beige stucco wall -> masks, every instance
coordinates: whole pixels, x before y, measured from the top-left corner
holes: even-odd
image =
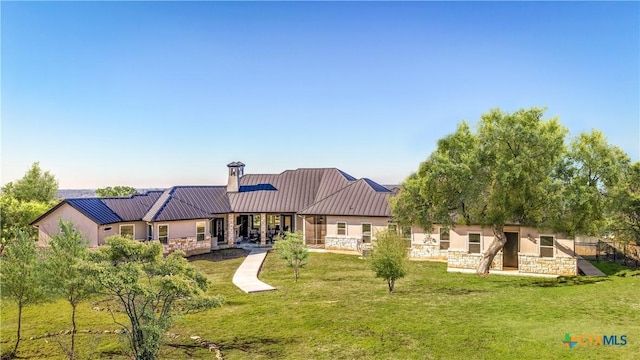
[[[326,231],[327,236],[342,236],[356,238],[362,238],[362,223],[372,223],[372,238],[375,238],[376,233],[387,230],[389,224],[390,218],[384,217],[366,217],[344,216],[327,216],[327,233]],[[337,222],[346,222],[347,231],[345,235],[337,235]]]
[[[124,222],[111,224],[101,225],[98,231],[98,241],[99,245],[105,244],[105,240],[107,237],[120,234],[120,229],[121,225],[134,225],[134,235],[135,239],[140,240],[147,240],[147,224],[142,221],[132,221],[130,222]]]
[[[153,223],[153,240],[158,240],[158,229],[159,225],[168,225],[168,235],[169,239],[181,238],[190,237],[196,237],[196,223],[201,221],[205,222],[205,237],[210,237],[211,232],[210,228],[211,224],[209,219],[199,219],[197,220],[185,220],[175,221],[157,222]]]
[[[540,252],[539,247],[541,235],[554,236],[556,242],[555,253],[554,257],[573,257],[574,241],[563,234],[557,234],[552,231],[539,230],[535,228],[514,226],[505,226],[504,232],[517,232],[519,235],[519,254],[539,256]],[[449,250],[456,251],[468,251],[468,233],[481,233],[481,245],[482,251],[486,250],[493,241],[495,237],[491,228],[483,228],[479,226],[470,226],[460,225],[450,230],[450,245]],[[412,227],[412,245],[429,244],[439,244],[440,239],[440,225],[434,225],[432,232],[426,232],[420,228]]]
[[[47,246],[52,237],[59,233],[59,227],[58,223],[60,219],[72,222],[77,230],[83,233],[86,238],[89,242],[90,247],[98,247],[98,225],[80,212],[68,204],[64,204],[46,217],[34,225],[38,227],[39,233],[38,246]]]

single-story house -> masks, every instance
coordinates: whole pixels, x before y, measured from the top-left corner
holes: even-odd
[[[175,186],[164,191],[155,191],[119,198],[87,198],[65,199],[31,223],[39,229],[39,244],[45,246],[54,234],[58,233],[58,219],[72,221],[94,247],[104,244],[105,238],[115,234],[127,235],[139,240],[162,242],[166,253],[182,249],[188,256],[247,243],[267,246],[282,232],[301,230],[307,245],[332,249],[359,250],[374,239],[379,230],[393,229],[405,235],[411,248],[411,256],[417,258],[440,258],[448,260],[449,268],[476,268],[482,252],[494,238],[491,230],[478,227],[459,227],[449,230],[435,226],[432,234],[417,227],[399,227],[392,219],[389,200],[397,190],[397,186],[384,186],[366,178],[358,179],[336,168],[305,168],[285,171],[278,174],[244,174],[245,163],[237,162],[228,163],[228,181],[226,186]],[[513,268],[522,272],[564,275],[575,275],[577,271],[572,239],[523,227],[514,226],[506,229],[510,240],[504,250],[494,261],[493,269]]]

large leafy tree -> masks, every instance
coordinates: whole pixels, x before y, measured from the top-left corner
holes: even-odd
[[[431,230],[433,223],[452,228],[459,224],[472,224],[491,227],[495,239],[483,253],[477,272],[486,275],[494,258],[507,242],[503,227],[510,224],[549,228],[573,235],[577,233],[595,233],[601,229],[608,190],[617,180],[616,171],[624,168],[628,158],[620,150],[607,144],[603,136],[597,131],[579,136],[568,149],[565,145],[566,130],[556,118],[543,120],[543,109],[531,108],[509,113],[496,109],[482,115],[474,133],[465,121],[459,125],[456,132],[438,141],[438,147],[402,185],[400,193],[392,201],[392,212],[400,222],[418,225]]]
[[[0,254],[5,245],[12,240],[14,233],[19,230],[28,232],[32,237],[37,231],[28,225],[56,202],[56,194],[58,187],[58,183],[54,176],[48,171],[43,171],[36,161],[22,178],[13,182],[8,183],[2,187],[2,194],[0,194],[0,213],[2,217],[2,221],[0,221]]]
[[[110,309],[124,312],[129,320],[129,324],[116,322],[126,331],[135,359],[155,359],[158,355],[163,336],[170,327],[175,316],[181,314],[220,306],[223,301],[221,297],[211,297],[206,295],[208,284],[207,278],[189,264],[180,252],[175,252],[163,258],[162,245],[156,242],[147,243],[139,242],[123,236],[113,236],[106,239],[106,245],[91,253],[92,262],[87,263],[87,268],[103,293],[111,297],[115,308]]]
[[[42,278],[40,255],[36,247],[35,241],[29,237],[28,233],[21,231],[17,231],[15,235],[15,240],[8,243],[5,249],[5,253],[0,257],[0,294],[3,300],[13,301],[17,304],[18,310],[18,317],[16,339],[14,347],[10,354],[5,354],[8,358],[12,358],[17,352],[20,341],[22,321],[22,311],[25,306],[36,304],[44,300],[45,294]]]
[[[56,198],[56,193],[58,189],[58,182],[55,177],[48,171],[43,172],[40,167],[39,162],[35,162],[22,178],[14,182],[10,182],[2,187],[2,193],[10,196],[20,201],[36,201],[46,203],[53,202]]]
[[[75,348],[76,320],[76,314],[77,306],[95,293],[95,285],[82,264],[88,257],[88,243],[80,231],[75,229],[73,223],[59,220],[60,232],[51,239],[45,259],[44,265],[48,290],[52,295],[65,298],[69,303],[71,307],[71,344],[68,356],[72,359],[76,358]]]
[[[0,223],[0,234],[1,238],[0,245],[0,254],[3,248],[14,236],[15,232],[19,230],[28,233],[29,236],[35,236],[37,230],[29,226],[30,223],[50,208],[52,204],[36,201],[20,201],[6,194],[0,194],[0,216],[2,217]]]
[[[96,194],[100,197],[124,197],[138,193],[135,188],[127,186],[116,186],[114,187],[110,187],[100,188],[96,190]]]
[[[634,243],[640,246],[640,162],[635,162],[624,175],[623,179],[615,188],[613,192],[612,201],[615,205],[612,210],[611,222],[609,226],[610,232],[614,235],[616,239],[623,243]]]
[[[406,274],[407,270],[408,254],[405,240],[403,236],[394,231],[386,231],[381,233],[377,234],[369,260],[371,268],[375,273],[376,277],[381,278],[387,281],[388,289],[390,294],[394,292],[396,280],[403,278]]]

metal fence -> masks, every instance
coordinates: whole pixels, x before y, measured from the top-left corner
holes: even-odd
[[[635,244],[628,244],[612,242],[612,241],[599,240],[596,242],[575,242],[575,253],[583,257],[591,260],[615,262],[629,267],[640,268],[640,246]]]

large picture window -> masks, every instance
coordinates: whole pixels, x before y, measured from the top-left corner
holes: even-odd
[[[119,227],[121,237],[122,236],[126,236],[129,237],[133,239],[134,237],[135,229],[135,225],[131,224],[129,225],[120,225],[120,229]]]
[[[442,250],[448,250],[450,245],[450,233],[449,229],[445,228],[440,228],[440,237],[439,248]]]
[[[199,241],[204,241],[205,239],[205,226],[206,222],[202,221],[198,221],[200,222],[196,222],[196,240]]]
[[[363,223],[362,226],[362,239],[363,243],[369,243],[371,242],[372,232],[372,224],[370,223]]]
[[[336,223],[337,227],[337,235],[347,235],[347,229],[346,222],[338,222]]]
[[[158,228],[158,240],[163,244],[167,244],[168,242],[168,225],[159,225]]]
[[[552,236],[540,236],[540,256],[543,257],[554,257],[554,237]]]
[[[479,233],[469,233],[468,236],[468,249],[469,253],[481,253],[481,234]]]

